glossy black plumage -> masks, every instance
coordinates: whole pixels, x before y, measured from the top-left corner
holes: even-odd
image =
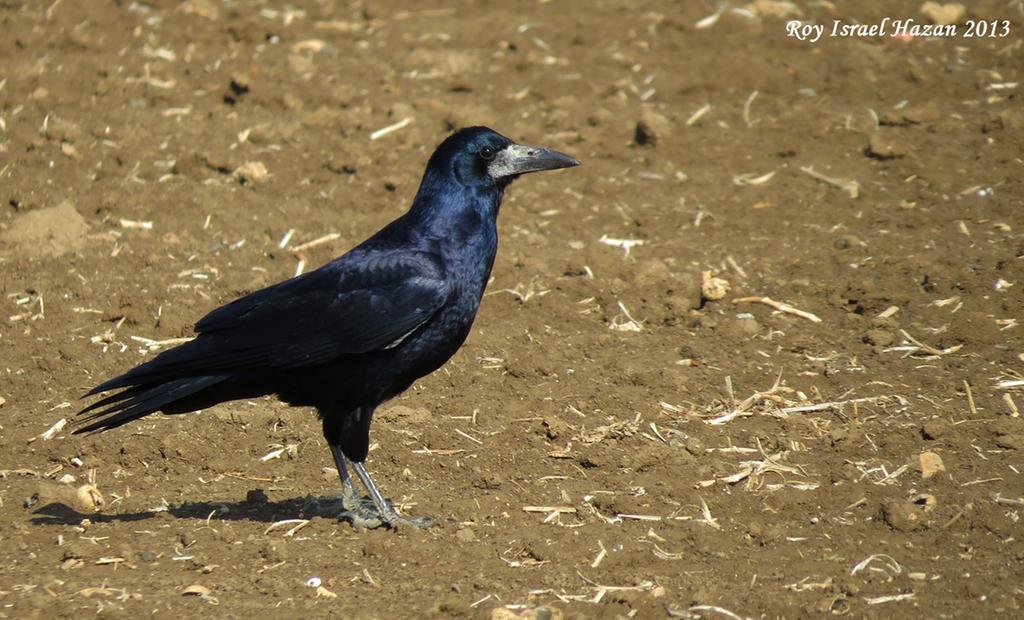
[[[497,250],[496,219],[506,185],[523,173],[578,165],[574,159],[556,152],[518,145],[488,128],[476,127],[460,130],[442,142],[431,157],[410,210],[354,249],[316,270],[247,295],[206,315],[194,326],[198,337],[92,389],[89,395],[120,389],[82,411],[91,413],[79,432],[108,430],[155,412],[185,413],[235,399],[275,393],[288,404],[315,406],[322,420],[324,434],[335,455],[344,484],[350,485],[343,460],[351,460],[367,487],[373,486],[361,464],[367,457],[372,411],[382,402],[402,392],[417,379],[439,368],[456,352],[470,332]],[[396,515],[385,506],[376,505],[384,522],[394,526]],[[368,488],[372,500],[377,489]]]

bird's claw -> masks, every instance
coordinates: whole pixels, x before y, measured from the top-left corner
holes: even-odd
[[[376,529],[384,526],[384,522],[380,518],[375,512],[368,513],[368,512],[345,510],[338,514],[338,519],[342,521],[347,522],[355,529]]]
[[[431,516],[409,517],[404,517],[398,514],[390,500],[387,500],[384,512],[380,510],[369,497],[357,498],[354,502],[349,498],[343,498],[344,509],[338,515],[339,520],[349,522],[355,529],[376,529],[382,527],[390,529],[397,529],[401,527],[411,527],[417,529],[422,529],[435,525],[435,520]]]
[[[397,529],[400,527],[410,527],[416,529],[425,529],[431,527],[436,524],[436,520],[432,517],[428,515],[423,515],[415,517],[404,517],[393,512],[387,519],[387,526],[391,529]]]

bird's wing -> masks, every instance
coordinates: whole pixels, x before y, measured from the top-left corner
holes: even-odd
[[[210,312],[194,326],[199,337],[95,388],[91,393],[183,376],[259,368],[274,370],[314,366],[347,354],[359,354],[393,347],[430,319],[444,304],[451,293],[441,260],[434,254],[404,250],[378,250],[352,253],[317,270],[255,292]]]
[[[405,251],[380,251],[349,257],[308,274],[256,292],[211,312],[195,325],[201,339],[208,338],[227,351],[256,356],[271,367],[292,367],[314,365],[342,354],[357,354],[387,348],[399,341],[434,315],[448,299],[449,290],[442,263],[434,254]]]

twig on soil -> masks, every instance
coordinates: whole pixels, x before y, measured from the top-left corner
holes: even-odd
[[[664,443],[669,443],[669,441],[662,435],[657,426],[655,422],[649,422],[649,426],[654,434],[658,439]]]
[[[270,477],[249,475],[242,472],[224,472],[223,475],[228,477],[250,481],[263,482],[278,482],[284,479],[283,477],[277,476]]]
[[[897,314],[901,309],[897,306],[889,306],[883,311],[878,314],[878,318],[889,318]]]
[[[1024,497],[1020,498],[1006,498],[1002,497],[1000,493],[996,493],[993,497],[993,501],[998,504],[1005,505],[1013,506],[1024,507]]]
[[[917,353],[922,352],[933,357],[939,357],[956,352],[962,348],[962,344],[949,347],[945,349],[940,349],[923,343],[910,336],[905,330],[901,329],[900,332],[904,339],[913,344],[886,348],[884,352],[899,351],[906,351],[905,357],[912,356]]]
[[[867,504],[867,497],[863,497],[848,505],[844,510],[848,511],[861,506]]]
[[[161,340],[156,340],[139,336],[130,336],[130,339],[143,344],[147,350],[146,352],[151,352],[158,349],[169,346],[176,346],[190,341],[194,339],[194,337],[189,337],[173,338]]]
[[[278,245],[281,250],[287,247],[292,237],[296,231],[294,228],[290,228],[284,235]]]
[[[715,216],[708,211],[704,210],[703,206],[698,206],[694,219],[693,227],[699,228],[704,218],[707,217],[715,218]]]
[[[782,302],[779,302],[767,297],[761,297],[754,296],[750,297],[745,297],[732,300],[734,304],[749,302],[755,302],[770,306],[778,311],[798,316],[809,320],[816,323],[821,323],[822,319],[811,313],[797,309],[790,305]]]
[[[12,473],[21,476],[46,477],[43,474],[36,470],[25,468],[19,468],[15,469],[0,469],[0,479],[7,479]]]
[[[483,445],[483,442],[476,438],[464,432],[459,429],[454,429],[456,433],[475,443],[479,445]]]
[[[780,392],[792,392],[792,389],[781,385],[781,377],[782,375],[781,370],[773,385],[769,390],[762,392],[756,392],[747,398],[733,409],[732,411],[709,420],[705,420],[706,423],[712,425],[722,425],[738,417],[745,417],[755,415],[748,409],[760,400],[779,400],[776,394]],[[727,376],[727,387],[731,402],[735,400],[732,394],[731,378]]]
[[[267,447],[274,448],[258,460],[261,462],[266,462],[280,457],[285,454],[291,458],[293,458],[297,455],[298,444],[271,444]]]
[[[577,514],[576,508],[569,506],[523,506],[523,512],[540,513],[548,513],[543,522],[545,523],[556,522],[562,514]]]
[[[967,400],[969,410],[970,410],[972,417],[977,417],[978,412],[975,404],[972,392],[971,387],[968,381],[964,380],[962,382],[964,387],[966,400]]]
[[[388,126],[382,128],[375,131],[370,134],[370,140],[374,141],[391,133],[407,126],[413,122],[413,117],[406,117],[400,121]]]
[[[908,465],[904,464],[878,481],[877,484],[883,484],[890,481],[894,481],[898,477],[904,473],[909,469]]]
[[[623,520],[652,521],[662,521],[663,519],[661,516],[655,515],[629,514],[625,513],[618,513],[616,517]]]
[[[930,302],[929,306],[930,305],[941,308],[952,304],[960,302],[961,298],[959,295],[947,298]],[[958,304],[957,308],[962,305],[963,304]]]
[[[119,225],[123,228],[141,230],[153,230],[153,221],[140,221],[121,218],[119,221]]]
[[[855,180],[850,180],[831,177],[825,175],[814,170],[812,166],[802,166],[800,170],[812,177],[829,185],[837,188],[848,193],[852,199],[856,199],[860,196],[861,185]]]
[[[577,512],[576,508],[569,506],[524,506],[522,511],[529,512],[541,512],[539,513],[557,512],[567,514],[574,514]]]
[[[780,486],[789,485],[800,490],[812,490],[818,488],[818,483],[802,483],[796,484],[786,481],[784,474],[792,474],[800,476],[807,476],[799,466],[793,466],[780,463],[776,459],[785,455],[786,451],[772,456],[764,455],[763,451],[764,460],[758,461],[744,461],[740,463],[741,470],[734,474],[716,480],[729,484],[734,484],[748,478],[752,480],[759,478],[767,473],[777,473],[782,477],[785,484]]]
[[[755,173],[742,173],[733,176],[733,184],[739,186],[757,186],[762,185],[770,181],[774,176],[778,170],[774,170],[759,176]]]
[[[709,507],[703,497],[698,496],[701,504],[701,511],[703,519],[699,520],[699,522],[705,523],[715,529],[721,529],[721,525],[717,521],[712,515]]]
[[[903,465],[890,473],[884,464],[878,464],[874,466],[868,461],[857,461],[853,463],[858,470],[862,475],[858,482],[866,478],[872,483],[878,485],[889,484],[893,484],[897,478],[908,470],[908,465]]]
[[[15,322],[27,319],[33,321],[45,318],[45,306],[43,296],[36,292],[28,294],[18,292],[9,294],[6,297],[15,299],[15,305],[22,307],[31,308],[33,305],[38,306],[38,312],[34,312],[30,309],[25,312],[7,317],[9,321]]]
[[[694,27],[697,29],[706,29],[716,24],[729,7],[729,2],[722,2],[713,14],[707,16],[695,22]]]
[[[687,609],[691,612],[704,611],[711,611],[725,616],[734,620],[749,620],[729,610],[719,606],[711,605],[694,605]]]
[[[1001,481],[1004,479],[1001,477],[993,477],[991,478],[983,479],[979,479],[962,483],[961,482],[961,487],[973,486],[974,485]]]
[[[609,328],[618,331],[626,331],[639,332],[643,330],[643,323],[633,318],[625,306],[621,301],[616,301],[622,313],[614,317],[609,325]],[[625,315],[625,321],[621,318]]]
[[[809,405],[805,405],[781,408],[778,412],[787,414],[792,413],[807,413],[833,409],[840,409],[846,405],[855,405],[863,403],[873,403],[891,398],[895,398],[899,399],[902,397],[878,396],[866,397],[840,401],[834,401]]]
[[[542,284],[539,284],[535,278],[531,278],[530,282],[525,285],[521,282],[517,283],[515,287],[511,289],[503,289],[484,294],[488,296],[496,295],[502,293],[507,293],[512,295],[519,299],[524,304],[534,297],[541,297],[551,292],[550,289],[545,289]]]
[[[464,453],[467,451],[463,449],[433,449],[425,447],[420,449],[412,450],[410,451],[414,454],[425,454],[435,456],[450,456]]]
[[[750,112],[752,104],[759,94],[759,91],[755,90],[749,95],[744,105],[743,112],[743,118],[748,128],[752,128],[756,123],[756,121],[751,119]]]
[[[514,550],[510,547],[504,551],[499,556],[499,558],[511,567],[515,568],[524,567],[531,567],[540,566],[549,563],[551,560],[539,560],[526,553],[521,553],[520,555],[523,559],[519,560],[506,558],[505,555]]]
[[[964,508],[960,508],[952,517],[939,527],[940,530],[945,530],[951,526],[961,518],[963,517],[964,513]]]
[[[708,452],[732,453],[739,454],[753,454],[758,453],[758,450],[754,448],[748,448],[737,446],[728,446],[730,447],[718,448],[706,448],[705,450]]]
[[[741,278],[746,279],[747,275],[745,271],[735,260],[731,255],[725,257],[728,264]]]
[[[878,597],[866,597],[865,601],[870,605],[914,599],[917,593],[911,592],[908,593],[882,596]]]
[[[706,103],[705,105],[693,113],[686,122],[686,126],[691,126],[695,124],[712,109],[711,103]]]
[[[293,526],[283,536],[290,537],[292,536],[298,531],[309,524],[311,520],[305,519],[288,519],[286,520],[278,521],[273,523],[265,529],[264,534],[265,535],[278,528],[289,525]]]
[[[615,421],[609,424],[596,427],[591,430],[582,427],[575,438],[586,444],[590,444],[597,443],[604,440],[609,437],[615,438],[632,436],[638,433],[642,417],[641,413],[637,413],[633,420],[623,421]]]
[[[305,251],[312,248],[337,239],[341,236],[340,233],[333,232],[322,236],[294,247],[289,248],[290,252],[298,259],[295,275],[296,277],[303,273],[306,263]],[[291,238],[291,231],[289,231],[281,242],[282,244]]]
[[[636,246],[644,245],[646,241],[642,239],[630,239],[610,238],[606,234],[597,240],[607,245],[623,249],[625,256],[629,257],[631,249]]]
[[[604,545],[602,541],[598,540],[599,551],[597,555],[591,564],[591,568],[597,568],[601,563],[607,554],[607,550]]]
[[[898,562],[891,556],[886,554],[872,554],[853,567],[851,571],[851,575],[855,575],[859,572],[866,569],[887,574],[898,575],[902,573],[902,568]],[[881,568],[872,567],[871,565],[879,560],[882,564]]]
[[[669,560],[677,560],[684,559],[688,555],[685,553],[675,553],[669,552],[661,548],[657,543],[653,543],[653,554],[660,559]]]
[[[51,440],[55,435],[65,428],[67,422],[67,418],[61,418],[46,431],[37,436],[45,441]]]
[[[644,581],[634,586],[609,586],[600,584],[588,578],[581,572],[577,569],[576,572],[581,579],[597,591],[593,598],[588,601],[595,604],[600,603],[608,592],[621,591],[648,591],[654,589],[654,583],[651,581]]]
[[[824,590],[830,587],[833,583],[833,579],[829,576],[822,581],[816,582],[811,581],[812,577],[808,576],[795,583],[788,584],[784,587],[795,592],[801,592],[815,590]]]
[[[1019,417],[1020,413],[1018,407],[1011,394],[1007,393],[1003,393],[1003,400],[1006,404],[1010,412],[1010,417],[1015,418]]]
[[[296,254],[304,252],[304,251],[340,238],[340,233],[332,232],[312,240],[291,248],[290,249],[291,252]]]
[[[561,594],[550,589],[533,590],[528,593],[532,596],[539,596],[545,594],[549,594],[555,597],[562,603],[577,602],[582,602],[594,604],[600,603],[609,592],[618,591],[650,591],[656,588],[653,582],[649,581],[645,581],[635,586],[605,586],[588,579],[577,571],[577,574],[589,584],[592,589],[597,590],[593,596],[584,594],[578,595]]]

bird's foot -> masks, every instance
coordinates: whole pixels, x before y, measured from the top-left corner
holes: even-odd
[[[356,499],[343,498],[344,510],[337,515],[340,520],[349,522],[355,529],[376,529],[382,527],[390,529],[397,529],[401,527],[411,527],[417,529],[423,529],[434,525],[435,521],[431,516],[409,517],[404,517],[398,514],[390,500],[386,500],[384,510],[380,510],[368,496]]]
[[[381,527],[396,529],[400,527],[411,527],[419,530],[432,526],[436,521],[430,516],[412,517],[404,517],[398,514],[391,501],[383,497],[362,462],[349,462],[338,445],[331,443],[331,449],[342,484],[342,495],[341,500],[343,509],[338,516],[339,520],[347,521],[358,529],[375,529]],[[360,497],[348,473],[346,464],[351,464],[369,494],[367,497]]]

